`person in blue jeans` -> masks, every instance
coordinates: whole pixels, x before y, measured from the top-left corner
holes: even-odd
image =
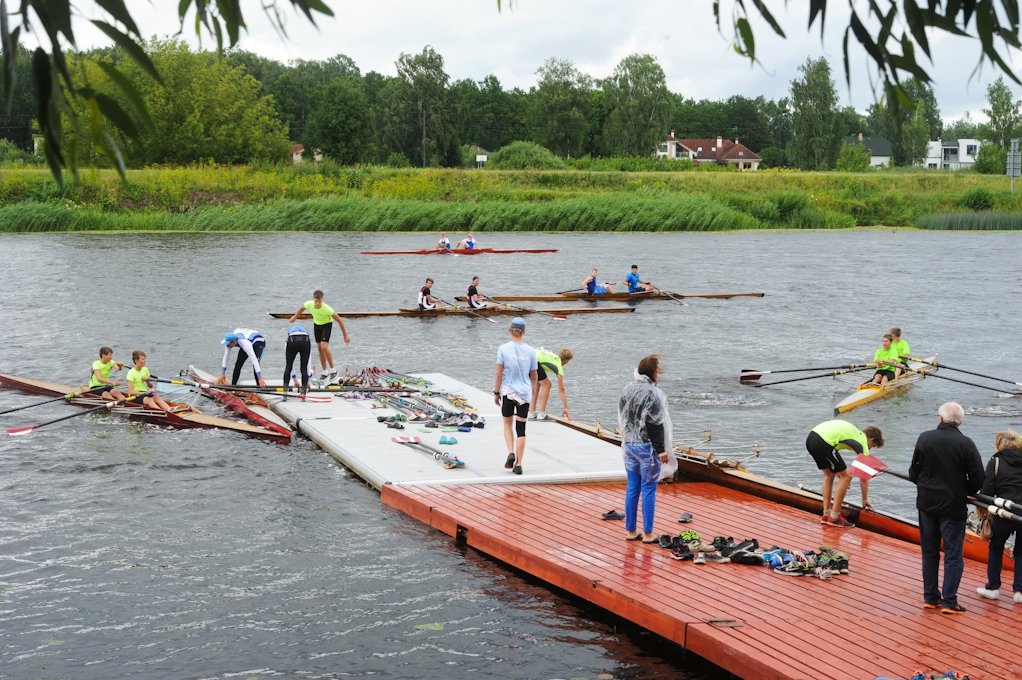
[[[985,475],[980,455],[974,442],[958,430],[965,416],[962,407],[954,402],[947,402],[938,409],[939,422],[937,428],[921,434],[916,443],[908,476],[917,486],[917,507],[919,518],[924,607],[930,609],[940,608],[943,614],[963,614],[967,610],[958,603],[957,595],[964,568],[963,550],[967,513],[967,497],[976,493],[984,483]],[[944,572],[942,585],[938,591],[941,540],[944,544]]]
[[[1014,503],[1022,504],[1022,441],[1017,433],[1011,430],[1004,430],[995,435],[996,452],[987,463],[985,480],[981,490],[981,494],[1008,499]],[[1013,550],[1014,566],[1012,590],[1014,603],[1022,604],[1022,535],[1019,524],[1011,520],[995,516],[991,518],[992,534],[989,543],[986,585],[976,589],[979,595],[988,599],[999,599],[1004,548],[1008,539],[1015,533],[1015,540]]]
[[[666,395],[655,385],[662,370],[658,355],[649,355],[639,362],[634,381],[625,387],[619,400],[618,417],[622,435],[622,448],[627,481],[625,500],[625,527],[628,541],[641,540],[645,543],[656,543],[658,539],[653,530],[657,489],[662,463],[667,463],[671,444],[671,426]],[[641,497],[643,525],[641,532],[637,531],[637,517]]]

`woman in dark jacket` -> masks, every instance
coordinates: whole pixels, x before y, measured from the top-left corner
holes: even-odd
[[[1017,433],[1008,430],[997,433],[995,437],[995,447],[997,451],[987,464],[985,481],[981,489],[982,494],[1004,498],[1016,503],[1022,503],[1022,443]],[[1016,533],[1013,555],[1014,559],[1013,598],[1015,603],[1022,603],[1022,541],[1017,533],[1019,523],[994,516],[991,520],[993,533],[989,544],[988,573],[986,586],[977,589],[978,594],[984,598],[995,599],[999,597],[1004,546],[1011,535]]]

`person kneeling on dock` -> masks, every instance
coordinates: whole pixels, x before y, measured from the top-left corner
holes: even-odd
[[[536,401],[538,389],[537,379],[538,365],[535,350],[524,342],[525,320],[521,317],[514,317],[509,328],[511,339],[498,348],[494,392],[494,401],[501,409],[504,425],[504,438],[509,452],[504,467],[519,475],[523,474],[522,464],[526,440],[525,434],[529,404]]]
[[[884,442],[881,430],[874,426],[869,426],[861,431],[849,422],[842,420],[828,420],[814,427],[807,437],[806,447],[824,476],[822,492],[823,502],[823,514],[821,518],[821,525],[848,528],[855,526],[843,518],[840,513],[851,478],[839,450],[850,450],[857,454],[869,455],[871,448],[881,448]],[[862,503],[863,509],[871,509],[868,496],[868,479],[861,479]],[[836,490],[834,485],[835,476],[837,480]]]
[[[582,283],[582,287],[586,289],[587,293],[591,295],[601,295],[614,292],[610,283],[606,281],[602,286],[598,281],[599,270],[594,267],[591,273]]]
[[[538,395],[535,405],[535,410],[529,413],[529,420],[547,420],[546,407],[552,384],[550,374],[555,375],[557,380],[559,396],[563,406],[563,417],[571,420],[564,380],[564,367],[573,357],[573,352],[568,348],[562,348],[556,355],[542,348],[536,348],[538,368]]]
[[[173,408],[153,391],[153,380],[147,365],[147,354],[141,350],[132,351],[133,368],[129,370],[126,376],[129,397],[133,397],[142,396],[141,404],[147,408],[155,410],[169,411]]]

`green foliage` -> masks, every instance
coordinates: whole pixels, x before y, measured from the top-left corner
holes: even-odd
[[[372,130],[373,123],[364,89],[359,81],[339,77],[317,88],[315,92],[316,107],[310,113],[306,132],[304,137],[307,148],[321,151],[325,156],[343,164],[356,164],[366,160],[374,137]]]
[[[564,161],[567,166],[578,170],[597,171],[642,172],[666,172],[689,171],[695,169],[695,164],[689,159],[675,160],[661,157],[657,158],[652,158],[648,156],[629,156],[597,157],[586,156]]]
[[[770,193],[767,197],[776,207],[781,220],[786,221],[790,220],[794,214],[808,209],[810,199],[808,195],[801,192],[793,191],[779,191]]]
[[[537,72],[540,78],[537,86],[530,97],[528,115],[530,138],[561,157],[581,157],[588,132],[588,95],[592,88],[592,79],[576,69],[573,63],[565,59],[549,58]]]
[[[26,152],[7,139],[0,138],[0,165],[16,167],[25,166],[37,166],[43,164],[43,159],[38,155]]]
[[[963,213],[948,213],[924,216],[919,218],[916,223],[917,227],[922,229],[943,230],[1022,230],[1022,213],[1013,213],[965,212]]]
[[[992,209],[995,204],[995,198],[993,193],[989,190],[983,187],[973,187],[962,193],[958,200],[958,206],[978,211]]]
[[[980,145],[973,168],[977,173],[986,174],[1003,175],[1006,171],[1006,151],[995,144],[987,143]]]
[[[996,81],[988,86],[987,91],[988,108],[982,109],[988,119],[988,123],[980,126],[980,130],[982,138],[990,141],[1002,148],[1008,148],[1011,139],[1022,136],[1022,100],[1016,100],[1009,87],[1005,84],[1003,77],[999,77]]]
[[[759,167],[763,169],[784,167],[785,163],[785,155],[783,150],[774,146],[770,146],[762,149],[758,153],[763,161]]]
[[[837,158],[836,167],[837,171],[852,172],[864,172],[870,170],[871,153],[861,144],[843,144]]]
[[[800,168],[806,170],[826,170],[834,167],[843,136],[842,123],[837,110],[837,94],[834,82],[831,78],[829,65],[825,57],[815,60],[811,58],[797,68],[803,76],[791,82],[792,106],[792,138],[789,155],[792,161]]]
[[[387,167],[396,168],[404,168],[411,167],[411,164],[407,157],[402,153],[395,150],[388,155],[384,163]]]
[[[564,163],[557,158],[547,149],[532,142],[516,141],[500,149],[489,156],[487,167],[495,169],[547,169],[564,168]]]
[[[612,154],[642,156],[651,153],[663,138],[671,116],[671,101],[664,72],[654,56],[648,55],[630,55],[619,62],[611,76],[603,82],[604,101],[609,113],[603,128],[603,148]]]

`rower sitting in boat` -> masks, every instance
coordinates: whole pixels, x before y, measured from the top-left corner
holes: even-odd
[[[581,283],[582,287],[586,289],[587,293],[591,295],[601,295],[614,292],[610,283],[606,281],[602,286],[598,281],[599,270],[594,267],[590,275]]]
[[[465,238],[460,241],[455,247],[457,249],[461,249],[474,250],[477,244],[472,232],[468,232]]]
[[[496,303],[488,301],[485,296],[478,292],[478,286],[480,282],[480,276],[474,276],[469,287],[468,287],[466,300],[470,308],[477,309],[492,308],[499,307]]]
[[[902,361],[911,356],[909,343],[902,338],[900,327],[892,327],[890,331],[892,338],[891,348]],[[905,372],[903,363],[897,366],[895,370],[895,378],[901,375]]]
[[[649,281],[642,281],[640,278],[637,264],[632,264],[630,272],[622,283],[628,286],[628,293],[650,292],[656,289],[652,285]]]
[[[172,407],[160,397],[156,393],[153,389],[153,379],[147,366],[147,354],[141,350],[136,350],[131,354],[134,365],[126,375],[126,381],[128,385],[128,396],[142,395],[141,403],[146,408],[154,410],[171,411]]]
[[[875,384],[882,385],[895,378],[895,371],[903,363],[892,346],[893,338],[891,334],[885,334],[882,339],[882,346],[875,351],[873,364],[878,369],[869,382]]]
[[[440,301],[431,294],[431,288],[435,282],[432,278],[427,278],[424,285],[420,290],[418,296],[418,309],[425,311],[431,311],[436,310]]]
[[[216,384],[225,384],[227,367],[233,347],[240,347],[240,351],[234,367],[231,384],[236,385],[240,377],[241,370],[247,358],[251,360],[256,381],[260,387],[267,387],[262,375],[262,369],[259,362],[265,347],[265,340],[260,332],[249,329],[237,328],[233,331],[226,334],[221,342],[225,347],[221,368],[221,374]]]
[[[443,251],[449,251],[452,249],[452,245],[445,232],[440,232],[440,238],[436,244],[434,249]]]
[[[114,388],[119,385],[119,381],[110,379],[110,375],[113,370],[122,370],[124,366],[123,362],[113,361],[113,349],[109,347],[102,347],[99,351],[99,359],[93,362],[92,369],[88,385],[88,391],[99,394],[103,400],[122,400],[126,398],[124,394]]]

